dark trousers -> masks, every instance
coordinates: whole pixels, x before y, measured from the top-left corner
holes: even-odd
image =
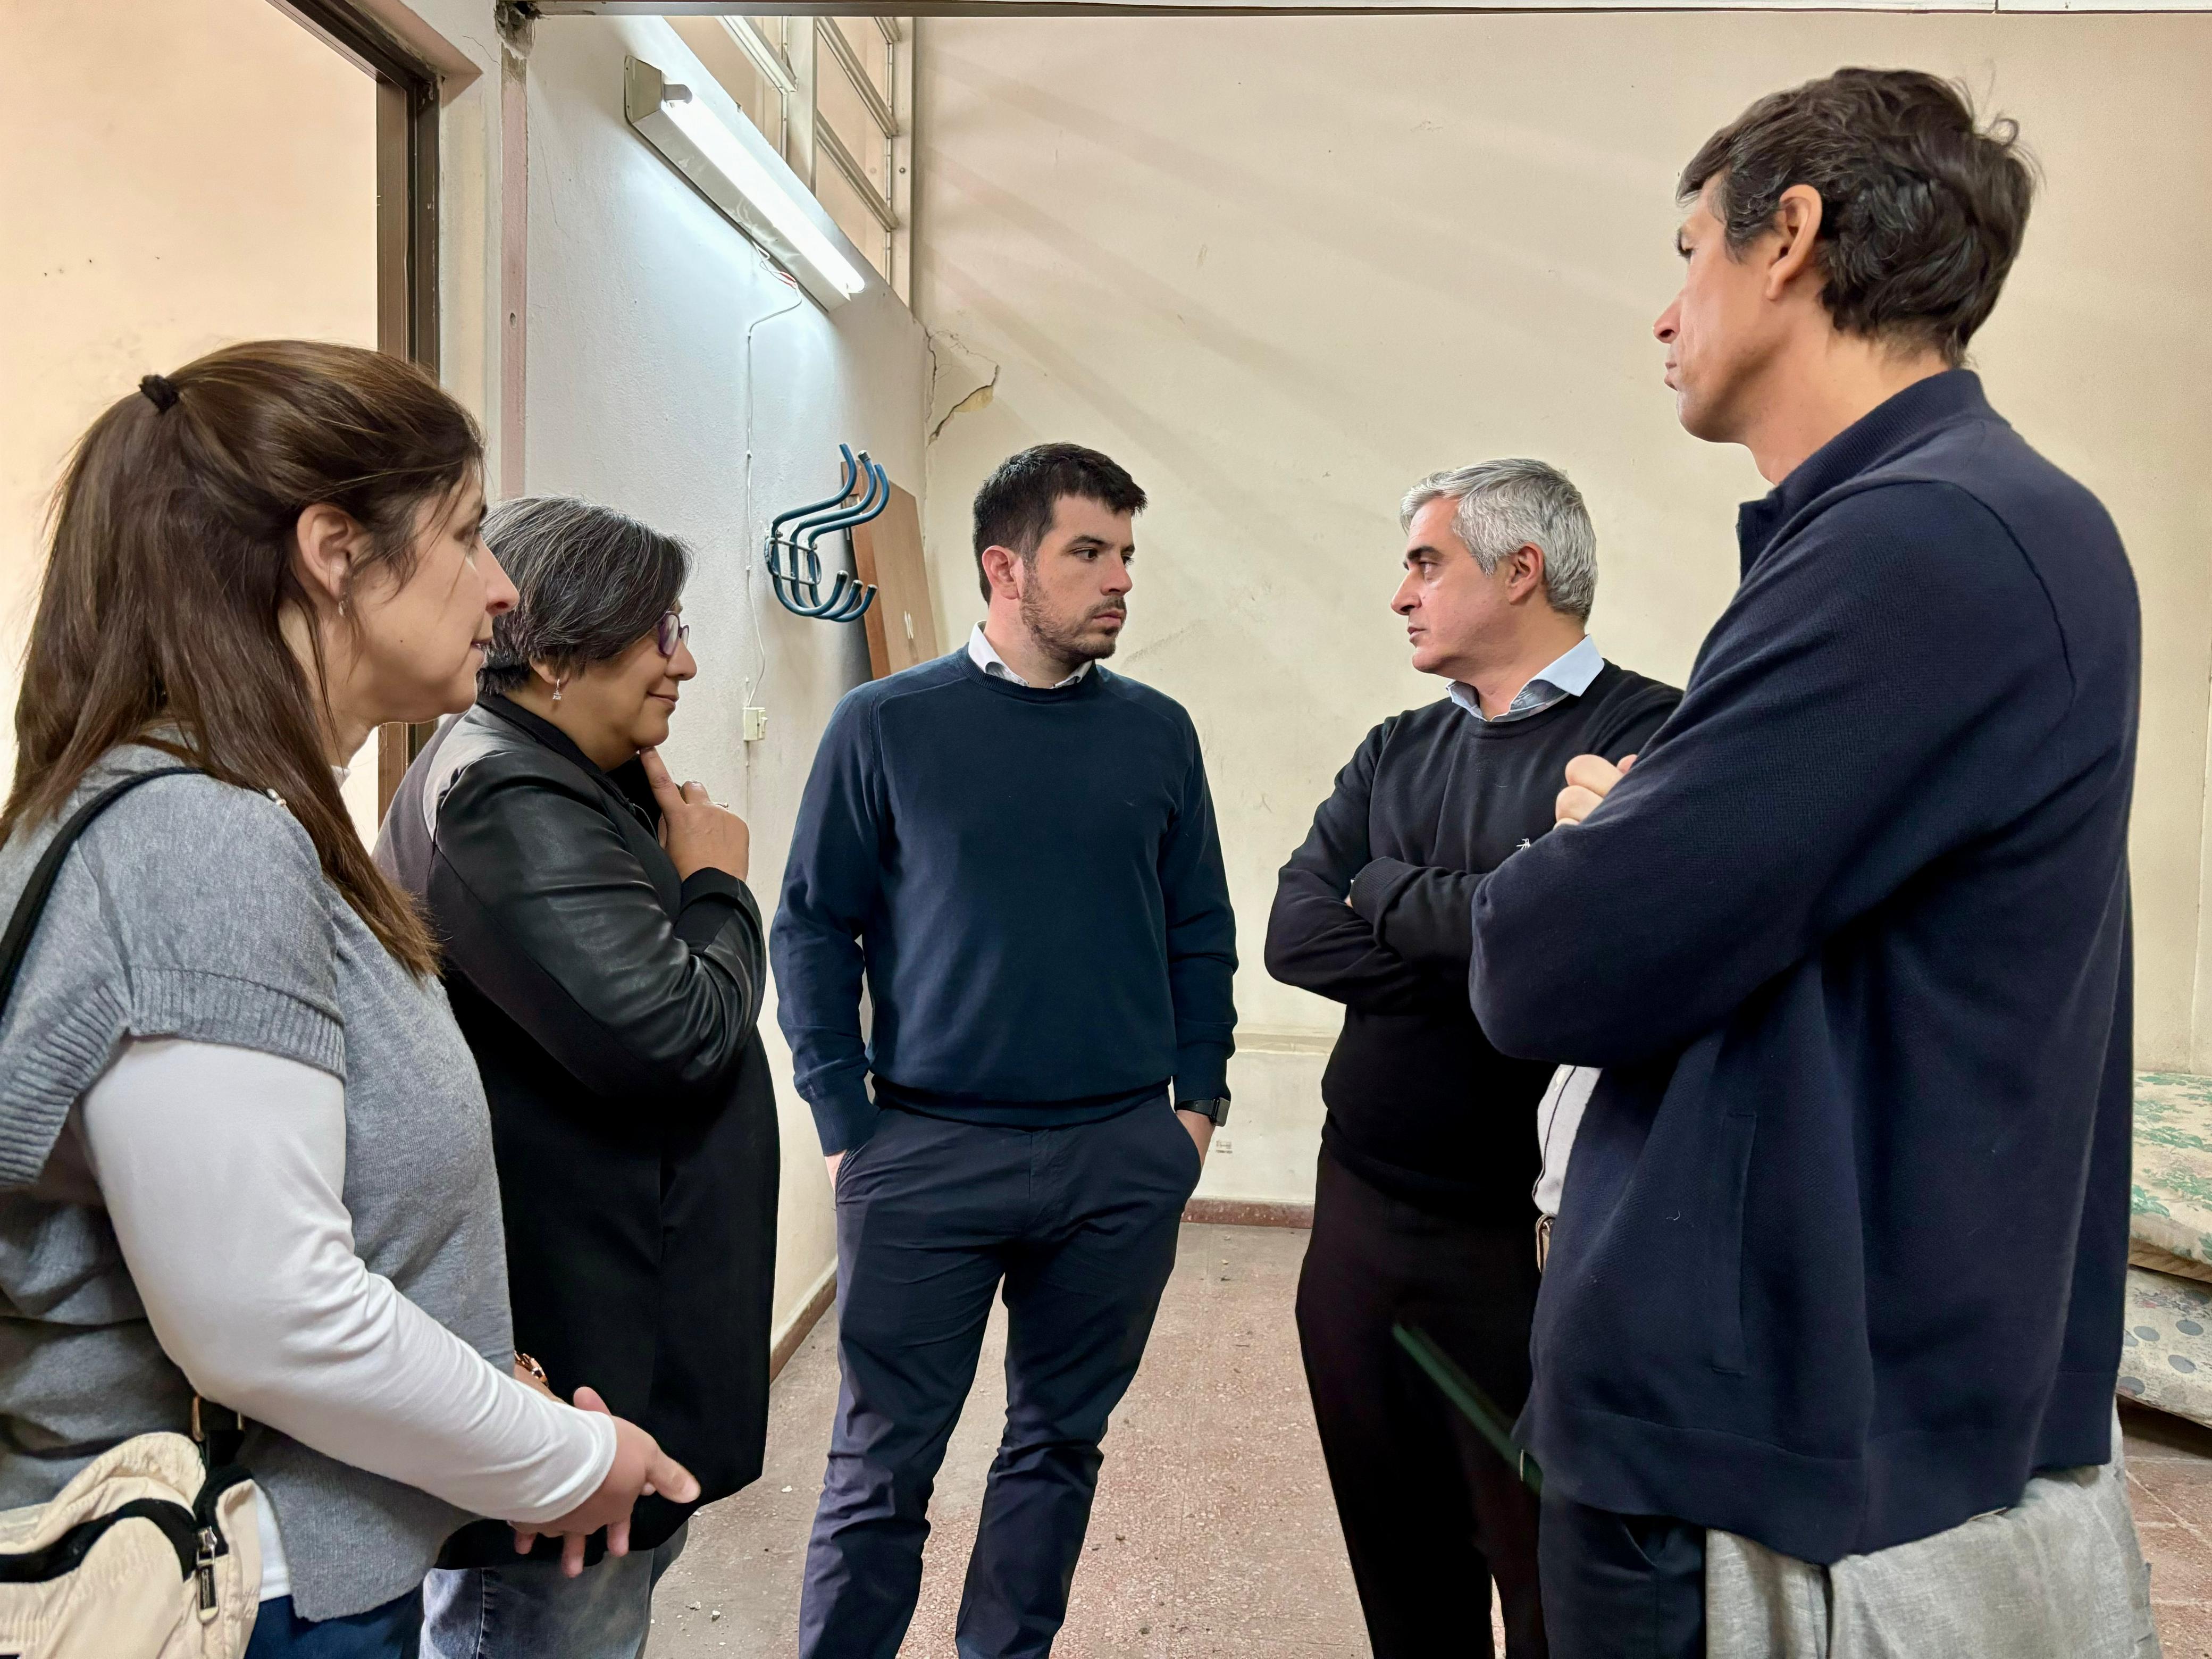
[[[1553,1487],[1543,1498],[1540,1550],[1544,1608],[1554,1659],[1701,1659],[1705,1652],[1705,1528],[1668,1517],[1616,1514],[1577,1503]]]
[[[261,1602],[245,1659],[417,1659],[422,1622],[422,1603],[419,1592],[412,1592],[364,1613],[313,1622],[299,1617],[289,1595]]]
[[[1051,1652],[1086,1531],[1109,1416],[1133,1379],[1175,1258],[1180,1216],[1200,1169],[1196,1146],[1164,1098],[1103,1122],[1054,1130],[978,1127],[889,1110],[871,1139],[848,1155],[837,1180],[841,1399],[807,1559],[799,1635],[802,1659],[892,1659],[913,1616],[933,1480],[972,1382],[994,1294],[1002,1291],[1008,1314],[1006,1425],[990,1473],[957,1625],[960,1659],[1027,1659]]]
[[[1376,1189],[1324,1151],[1320,1158],[1313,1229],[1297,1297],[1297,1324],[1316,1419],[1376,1659],[1490,1654],[1490,1581],[1497,1580],[1510,1659],[1540,1659],[1547,1650],[1537,1575],[1537,1501],[1514,1469],[1393,1340],[1394,1323],[1423,1329],[1480,1386],[1510,1420],[1522,1407],[1529,1384],[1528,1340],[1537,1284],[1532,1228],[1516,1216],[1508,1225],[1476,1225],[1437,1216]]]

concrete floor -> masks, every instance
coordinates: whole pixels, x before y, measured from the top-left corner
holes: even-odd
[[[2130,1492],[2138,1533],[2151,1568],[2152,1601],[2166,1659],[2212,1659],[2212,1430],[2124,1401],[2121,1405]]]
[[[1143,1367],[1113,1421],[1086,1550],[1056,1654],[1064,1659],[1139,1656],[1164,1659],[1348,1659],[1368,1651],[1306,1399],[1291,1310],[1305,1233],[1280,1228],[1188,1225]],[[805,1544],[820,1484],[837,1385],[832,1316],[802,1346],[775,1384],[764,1478],[694,1521],[691,1541],[657,1595],[651,1659],[793,1655]],[[994,1321],[969,1406],[952,1438],[933,1502],[920,1606],[903,1654],[952,1659],[954,1619],[988,1468],[1003,1421],[1003,1310]]]
[[[1368,1650],[1306,1401],[1291,1310],[1305,1234],[1279,1228],[1188,1225],[1144,1365],[1113,1423],[1088,1544],[1056,1654],[1062,1659],[1356,1659]],[[657,1595],[650,1659],[793,1655],[801,1568],[837,1390],[833,1315],[802,1346],[775,1387],[763,1479],[695,1520],[690,1544]],[[2124,1404],[2131,1489],[2167,1659],[2212,1659],[2212,1431]],[[902,1652],[917,1659],[953,1659],[952,1630],[968,1551],[1003,1412],[1003,1314],[994,1322],[969,1407],[952,1439],[936,1494],[919,1610]]]

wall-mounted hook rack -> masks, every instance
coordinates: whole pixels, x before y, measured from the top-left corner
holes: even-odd
[[[878,517],[890,502],[890,488],[885,471],[862,451],[856,455],[849,446],[840,444],[841,485],[836,495],[777,515],[769,526],[765,550],[767,566],[778,601],[795,615],[835,623],[853,622],[864,617],[878,590],[848,572],[836,573],[826,595],[822,592],[822,562],[818,544],[823,535],[843,532],[850,560],[852,528]],[[855,489],[865,477],[867,489],[858,502],[851,501]]]

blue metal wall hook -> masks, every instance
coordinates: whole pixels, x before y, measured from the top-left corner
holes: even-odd
[[[780,514],[771,523],[764,547],[767,566],[778,601],[795,615],[836,623],[855,621],[864,615],[878,593],[874,586],[860,582],[853,572],[836,572],[826,594],[822,590],[822,562],[818,543],[823,535],[843,532],[850,560],[852,529],[878,516],[890,503],[890,486],[885,471],[862,451],[856,456],[849,446],[840,444],[841,483],[836,495]],[[865,477],[866,491],[857,503],[851,502],[854,489]]]

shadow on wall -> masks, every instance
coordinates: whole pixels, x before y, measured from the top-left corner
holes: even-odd
[[[964,523],[973,488],[1005,453],[1041,439],[1075,439],[1114,453],[1151,492],[1122,666],[1186,703],[1204,738],[1246,957],[1237,1000],[1249,1025],[1312,1034],[1335,1030],[1334,1009],[1267,979],[1256,951],[1279,866],[1364,731],[1442,689],[1410,672],[1387,599],[1398,578],[1397,500],[1425,471],[1491,456],[1534,454],[1565,466],[1590,501],[1602,568],[1593,632],[1613,659],[1679,684],[1736,581],[1735,507],[1766,490],[1740,451],[1699,444],[1680,431],[1649,329],[1677,287],[1675,168],[1754,96],[1853,62],[1911,63],[1961,77],[2021,125],[2046,176],[2021,260],[1975,355],[1998,409],[2112,507],[2137,568],[2146,627],[2142,766],[2132,841],[2138,913],[2138,1052],[2144,1063],[2212,1071],[2212,916],[2205,910],[2207,681],[2212,678],[2212,599],[2201,533],[2212,507],[2212,430],[2200,416],[2212,361],[2212,222],[2189,222],[2153,279],[2127,253],[2161,204],[2212,194],[2211,16],[1638,15],[932,21],[921,68],[922,222],[916,301],[941,357],[928,530],[951,639],[977,613]],[[2112,110],[2158,111],[2155,142]],[[957,400],[988,380],[990,403],[945,419]]]

